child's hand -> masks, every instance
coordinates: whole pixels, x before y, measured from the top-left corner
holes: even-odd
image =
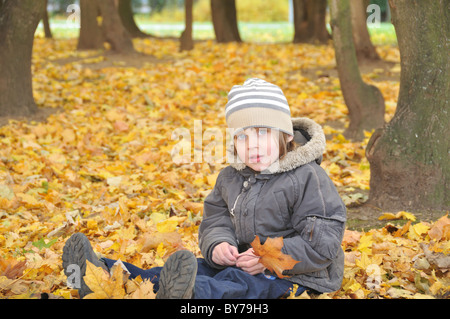
[[[226,242],[223,242],[215,246],[212,253],[212,261],[217,264],[219,265],[228,266],[232,266],[236,265],[237,258],[239,255],[238,249],[234,246]]]
[[[246,251],[245,252],[240,254],[237,259],[236,266],[240,268],[251,275],[255,275],[261,273],[265,270],[265,267],[260,263],[259,262],[259,257],[254,254],[253,248],[251,248]]]

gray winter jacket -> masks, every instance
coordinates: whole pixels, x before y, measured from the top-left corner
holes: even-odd
[[[219,269],[224,267],[212,262],[212,252],[214,247],[221,242],[227,242],[238,247],[240,252],[245,251],[257,234],[263,242],[269,237],[284,237],[282,252],[290,255],[296,260],[301,261],[284,274],[289,276],[287,280],[320,292],[329,292],[338,290],[342,283],[344,267],[344,255],[341,245],[345,227],[346,209],[334,185],[320,164],[325,147],[325,137],[321,126],[308,118],[294,118],[293,122],[296,143],[301,144],[280,160],[274,163],[264,172],[260,173],[253,171],[242,163],[233,163],[220,172],[214,188],[205,200],[203,218],[199,231],[199,243],[202,254],[209,265]]]

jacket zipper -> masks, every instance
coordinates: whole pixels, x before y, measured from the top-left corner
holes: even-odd
[[[230,209],[231,220],[235,229],[236,233],[237,231],[236,217],[234,212],[239,198],[242,195],[243,191],[241,191],[241,192],[237,197],[231,210]],[[239,243],[239,239],[236,238],[238,245]]]
[[[230,209],[230,214],[231,214],[233,218],[235,218],[235,214],[234,213],[237,202],[239,198],[243,193],[243,191],[241,191],[241,192],[237,197],[231,210]]]
[[[235,209],[238,201],[241,195],[247,190],[245,185],[241,190],[241,191],[238,195],[233,205],[233,206],[229,212],[230,212],[232,222],[237,232],[237,226],[236,222]],[[249,183],[249,181],[245,181],[248,183]],[[238,242],[239,245],[239,240],[237,240]]]
[[[316,220],[316,216],[313,216],[312,219],[313,219],[313,223],[311,228],[309,240],[311,242],[313,237],[313,233],[315,225]]]

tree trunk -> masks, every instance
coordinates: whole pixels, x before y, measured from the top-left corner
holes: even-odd
[[[336,62],[342,93],[349,112],[349,116],[350,124],[344,134],[347,138],[354,140],[362,140],[364,137],[364,130],[370,131],[383,126],[384,122],[385,105],[383,97],[380,91],[374,86],[366,84],[362,79],[357,62],[356,54],[352,36],[352,29],[350,15],[350,7],[349,0],[330,0],[331,23],[333,34],[333,42],[335,49]]]
[[[7,0],[3,5],[0,12],[0,116],[8,116],[12,117],[21,116],[28,116],[38,111],[33,97],[31,64],[34,35],[39,22],[41,20],[45,5],[45,0]]]
[[[400,87],[397,108],[393,118],[384,128],[376,131],[369,142],[365,153],[370,162],[371,176],[369,201],[385,209],[450,209],[450,107],[449,62],[450,42],[448,37],[450,33],[450,2],[443,0],[390,0],[392,18],[398,41],[401,63]]]
[[[149,37],[146,33],[142,32],[137,25],[134,19],[134,14],[132,10],[131,0],[119,0],[118,5],[118,11],[123,25],[132,37],[138,37],[142,38]]]
[[[97,0],[102,18],[102,28],[105,39],[111,46],[111,50],[116,53],[135,53],[135,52],[131,36],[124,27],[121,21],[120,17],[118,13],[118,8],[115,3],[115,0]]]
[[[295,43],[299,43],[304,42],[304,37],[306,36],[307,32],[307,25],[306,4],[306,0],[293,0],[294,30],[294,38],[293,42]]]
[[[180,39],[180,51],[187,50],[191,50],[195,47],[194,46],[192,35],[193,16],[192,12],[193,6],[193,0],[185,0],[185,29],[182,33]]]
[[[235,0],[211,0],[211,8],[212,20],[217,43],[218,42],[220,43],[231,42],[241,42],[240,36],[237,23],[237,14],[236,9]]]
[[[80,50],[97,50],[103,48],[103,37],[101,27],[99,26],[97,18],[100,14],[96,0],[80,0],[80,30],[77,49]]]
[[[294,43],[327,43],[330,38],[330,36],[326,28],[326,22],[325,20],[326,16],[327,0],[294,0]]]
[[[355,46],[356,54],[358,61],[362,62],[366,60],[370,60],[375,61],[380,59],[371,41],[367,26],[366,9],[369,1],[363,0],[354,0],[350,1],[351,5],[351,15],[353,34],[353,39]]]
[[[46,0],[45,3],[45,7],[43,17],[42,19],[44,28],[44,33],[46,38],[52,38],[52,33],[50,28],[48,12],[47,8],[48,0]]]

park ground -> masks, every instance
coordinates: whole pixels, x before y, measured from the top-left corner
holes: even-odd
[[[33,52],[33,89],[39,112],[28,119],[0,119],[0,238],[2,261],[0,268],[5,274],[7,261],[21,274],[12,279],[0,276],[1,295],[10,298],[33,298],[39,290],[57,297],[76,298],[76,293],[66,287],[60,261],[62,247],[68,233],[80,231],[89,236],[96,251],[100,254],[146,267],[161,265],[170,253],[183,247],[199,255],[196,235],[201,217],[202,201],[212,188],[218,173],[227,163],[219,160],[209,160],[211,141],[206,132],[225,132],[224,109],[227,93],[233,84],[242,84],[247,77],[261,77],[280,85],[290,103],[293,117],[306,116],[322,124],[327,138],[327,148],[322,165],[335,184],[348,208],[348,229],[343,245],[346,252],[346,270],[342,290],[326,298],[448,298],[449,272],[431,263],[444,253],[446,257],[450,249],[445,237],[446,211],[387,212],[366,203],[369,193],[370,167],[364,153],[371,131],[362,142],[350,142],[342,135],[349,121],[336,72],[333,45],[252,42],[219,44],[209,39],[198,40],[193,51],[179,52],[177,40],[150,38],[133,40],[137,54],[125,56],[114,55],[102,50],[78,52],[75,38],[43,39],[38,32]],[[400,70],[398,48],[390,42],[376,46],[382,62],[365,63],[360,66],[364,81],[380,88],[386,103],[386,122],[394,115],[398,95]],[[173,151],[181,144],[178,136],[172,136],[181,127],[191,133],[187,149],[192,151],[187,163],[178,163],[180,153]],[[370,265],[376,265],[381,279],[371,290],[367,284],[375,275]],[[203,136],[194,133],[195,120],[201,120]],[[203,161],[194,162],[193,154],[203,154]],[[437,238],[437,230],[444,234]]]

